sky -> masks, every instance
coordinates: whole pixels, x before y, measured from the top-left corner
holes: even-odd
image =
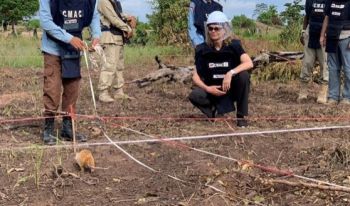
[[[264,3],[268,5],[276,5],[279,12],[283,11],[286,7],[282,6],[286,3],[292,3],[294,0],[220,0],[220,2],[224,8],[224,12],[230,19],[234,16],[243,14],[252,19],[252,17],[256,4],[260,3]],[[120,0],[123,7],[124,13],[130,14],[138,17],[141,22],[147,22],[146,14],[151,14],[152,12],[151,3],[150,5],[149,0]],[[305,0],[302,1],[305,2]]]

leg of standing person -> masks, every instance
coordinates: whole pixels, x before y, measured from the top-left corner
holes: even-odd
[[[102,102],[109,103],[114,101],[109,92],[111,86],[115,77],[117,65],[117,61],[116,56],[117,45],[113,44],[105,44],[104,47],[104,51],[106,59],[106,60],[102,66],[101,72],[100,75],[98,87],[99,93],[99,100]]]
[[[317,100],[318,103],[325,104],[327,103],[328,95],[328,89],[329,73],[327,63],[327,57],[325,51],[325,47],[320,48],[322,49],[317,49],[316,51],[316,55],[319,62],[320,68],[320,72],[321,78],[320,83],[321,81],[321,88],[318,95]]]
[[[44,113],[45,117],[45,123],[44,127],[43,140],[44,144],[51,145],[56,144],[56,137],[54,134],[54,127],[55,129],[54,123],[55,121],[54,112],[57,111],[60,104],[62,87],[61,70],[60,57],[45,53],[44,54],[44,74],[43,97],[43,102],[45,110]]]
[[[308,93],[308,85],[310,81],[312,78],[312,72],[315,62],[316,57],[316,53],[315,49],[312,49],[308,47],[309,39],[308,30],[304,35],[304,54],[303,63],[300,76],[300,88],[298,97],[297,101],[299,102],[304,100],[307,99]]]
[[[349,46],[350,42],[350,38],[348,38],[339,41],[339,48],[341,52],[341,54],[340,56],[343,67],[344,75],[344,88],[342,94],[342,98],[341,103],[344,104],[350,105],[350,50]]]
[[[339,51],[338,49],[336,53],[328,53],[327,58],[329,73],[329,84],[328,99],[328,103],[331,104],[336,104],[339,102],[340,98],[340,88],[341,84],[340,80],[341,62],[339,55]]]
[[[68,112],[71,113],[76,113],[76,103],[78,99],[79,95],[79,91],[80,83],[81,78],[73,78],[71,79],[64,79],[62,80],[63,84],[62,105],[62,111]],[[61,138],[64,140],[68,141],[72,141],[73,139],[73,134],[72,121],[71,117],[63,117],[61,133]],[[87,137],[84,135],[77,133],[76,134],[76,140],[80,142],[83,142],[87,141]]]
[[[135,98],[128,96],[130,95],[125,94],[123,88],[125,83],[124,76],[125,63],[124,62],[124,46],[120,45],[122,46],[117,46],[116,51],[116,60],[117,58],[116,67],[117,68],[116,70],[115,83],[113,87],[115,89],[114,96],[115,99],[129,99],[131,100]]]

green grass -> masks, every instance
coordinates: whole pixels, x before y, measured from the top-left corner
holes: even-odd
[[[0,68],[8,67],[13,68],[43,68],[43,59],[40,48],[41,41],[37,39],[26,37],[0,37]],[[153,63],[155,55],[174,55],[174,56],[183,54],[184,50],[180,48],[171,46],[148,46],[144,47],[140,46],[126,46],[125,51],[125,63],[133,65],[143,65],[149,63]]]
[[[40,49],[40,41],[35,39],[30,38],[16,37],[4,37],[0,36],[0,67],[22,68],[23,67],[37,68],[42,67],[42,57]]]

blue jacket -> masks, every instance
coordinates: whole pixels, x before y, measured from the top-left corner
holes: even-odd
[[[73,36],[57,25],[53,22],[53,18],[51,14],[50,3],[51,0],[40,0],[40,7],[39,11],[40,21],[41,26],[44,32],[43,31],[41,50],[47,53],[58,56],[60,55],[60,48],[58,44],[52,40],[48,38],[46,33],[48,33],[57,39],[65,43],[69,43],[73,37]],[[97,11],[97,0],[96,3],[91,24],[90,23],[90,27],[92,34],[92,38],[99,38],[101,34],[100,21],[99,14]]]

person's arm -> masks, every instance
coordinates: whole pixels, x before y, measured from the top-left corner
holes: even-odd
[[[329,22],[329,17],[331,14],[330,15],[331,9],[331,1],[326,1],[325,6],[324,13],[325,11],[325,16],[322,26],[320,37],[320,43],[322,47],[325,47],[326,45],[326,35]]]
[[[188,34],[192,43],[192,44],[194,48],[198,45],[204,42],[204,37],[196,32],[198,31],[194,25],[194,15],[195,3],[191,1],[190,6],[188,13]]]
[[[227,72],[224,78],[222,87],[224,92],[227,92],[230,88],[233,75],[234,76],[243,71],[249,70],[250,69],[254,66],[252,61],[249,55],[245,53],[243,53],[240,57],[240,59],[241,63],[236,67]]]
[[[70,43],[71,39],[72,41],[73,36],[57,25],[53,22],[53,18],[51,14],[50,5],[50,0],[40,0],[40,6],[39,10],[40,24],[42,29],[50,35],[59,40],[66,43]]]
[[[102,15],[109,20],[109,21],[113,26],[118,28],[127,33],[132,32],[132,30],[130,26],[121,19],[115,11],[112,4],[109,0],[100,0],[99,7],[98,5],[98,10],[101,14]]]
[[[101,34],[100,18],[99,13],[97,9],[98,5],[98,1],[96,1],[96,3],[93,15],[92,21],[90,25],[91,34],[93,39],[92,42],[92,46],[95,47],[99,42],[99,41]]]
[[[193,72],[193,76],[192,79],[195,85],[196,85],[201,88],[208,93],[209,93],[215,96],[222,96],[226,94],[226,92],[222,92],[224,91],[220,90],[221,86],[219,85],[217,85],[209,86],[204,83],[198,74],[196,70]]]
[[[40,22],[42,29],[50,35],[59,40],[65,43],[67,43],[71,44],[74,48],[78,50],[82,50],[86,47],[84,43],[81,39],[70,34],[65,30],[53,22],[53,18],[51,14],[50,5],[50,0],[40,0],[40,5],[39,12]]]
[[[326,34],[329,21],[329,17],[327,16],[325,16],[322,26],[322,28],[320,38],[320,43],[323,48],[326,44]]]

